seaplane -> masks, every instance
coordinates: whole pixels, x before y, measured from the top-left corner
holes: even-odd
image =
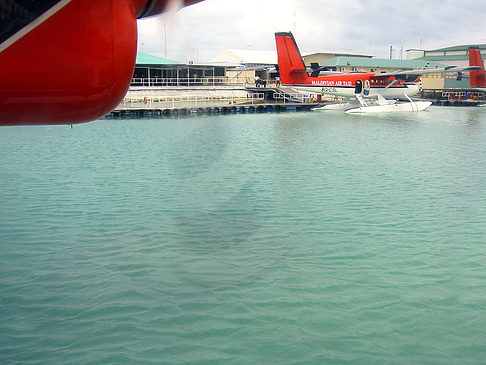
[[[129,86],[135,66],[137,43],[137,19],[156,15],[166,11],[171,0],[46,0],[40,1],[0,0],[0,17],[1,21],[0,36],[0,125],[63,124],[81,123],[97,119],[111,111],[123,98]],[[203,0],[180,0],[181,6],[191,5]]]
[[[277,32],[275,36],[279,70],[281,84],[295,89],[299,91],[343,97],[352,101],[335,104],[331,104],[315,109],[319,110],[344,109],[346,113],[371,113],[409,111],[423,111],[433,103],[429,101],[415,101],[410,98],[420,92],[420,88],[418,82],[421,75],[432,73],[456,73],[461,74],[467,71],[481,71],[479,66],[460,67],[450,66],[443,68],[437,68],[421,70],[403,70],[383,73],[363,72],[344,73],[340,72],[323,72],[318,68],[314,67],[308,70],[304,63],[295,39],[291,32]],[[399,100],[408,100],[403,103]]]

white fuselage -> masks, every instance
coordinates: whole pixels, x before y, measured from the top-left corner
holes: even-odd
[[[405,98],[405,94],[411,96],[418,94],[420,90],[419,85],[415,84],[408,84],[398,87],[390,87],[386,88],[382,87],[371,87],[368,95],[361,94],[364,97],[375,97],[379,94],[387,99]],[[348,98],[355,98],[355,87],[327,87],[307,85],[284,85],[303,92],[318,94],[323,94]]]

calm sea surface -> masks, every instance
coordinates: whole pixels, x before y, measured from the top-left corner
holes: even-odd
[[[229,115],[166,119],[104,120],[76,126],[2,127],[0,133],[0,364],[342,364],[477,364],[486,362],[486,108],[431,108],[423,113],[379,116],[355,116],[332,112]]]

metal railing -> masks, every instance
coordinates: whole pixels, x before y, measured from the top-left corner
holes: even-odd
[[[457,99],[468,99],[466,98],[472,99],[474,95],[477,99],[484,99],[485,93],[481,92],[476,92],[456,91],[444,91],[446,92],[442,92],[442,98],[444,99],[448,99],[452,98]]]
[[[274,93],[274,99],[284,104],[289,103],[311,103],[316,102],[318,101],[317,94],[313,94],[291,93]]]
[[[197,95],[185,96],[166,96],[162,97],[154,96],[147,96],[125,97],[116,109],[163,109],[186,108],[223,107],[223,106],[248,105],[261,104],[264,100],[264,93],[256,93],[254,94],[250,94],[245,97],[241,96],[201,96]]]
[[[243,85],[246,87],[264,87],[260,84],[257,86],[252,78],[241,76],[234,77],[222,76],[220,77],[201,77],[193,78],[195,77],[177,78],[160,78],[156,77],[150,78],[132,78],[131,82],[131,86],[146,87],[156,87],[179,86],[212,86],[235,85]],[[266,87],[272,87],[279,86],[275,80],[266,80]]]
[[[201,77],[193,78],[195,77],[177,78],[159,78],[155,77],[151,78],[132,78],[131,82],[131,86],[154,87],[179,86],[216,86],[238,84],[244,84],[249,81],[248,78],[231,78],[224,76],[219,77]]]

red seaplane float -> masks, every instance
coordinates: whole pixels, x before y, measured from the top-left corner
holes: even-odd
[[[322,110],[337,109],[343,109],[348,113],[370,113],[408,111],[422,111],[431,105],[431,101],[414,101],[410,97],[419,93],[420,89],[418,82],[421,75],[433,73],[457,73],[459,78],[466,71],[481,72],[481,67],[477,65],[466,67],[449,66],[445,68],[438,68],[418,70],[408,70],[382,73],[366,72],[355,72],[349,73],[329,71],[323,71],[319,68],[307,69],[303,61],[295,40],[291,32],[280,32],[275,34],[278,62],[281,84],[305,92],[332,95],[346,98],[351,101],[337,104],[330,104],[316,109]],[[397,100],[408,100],[408,102],[401,102]]]
[[[65,124],[79,123],[94,120],[110,112],[123,98],[129,86],[135,65],[137,42],[137,19],[159,14],[165,11],[170,0],[54,0],[32,1],[10,0],[1,8],[3,26],[0,30],[0,125]],[[187,6],[203,0],[182,0],[182,5]]]

